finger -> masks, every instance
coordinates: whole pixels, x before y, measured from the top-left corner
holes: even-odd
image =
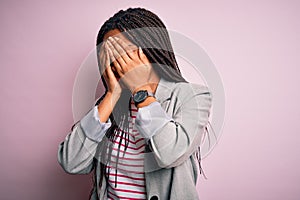
[[[134,59],[135,54],[134,50],[137,50],[137,46],[135,45],[126,43],[124,40],[118,37],[114,37],[117,43],[126,53],[127,57],[125,57],[125,61],[127,62],[126,58],[127,59]]]
[[[115,77],[113,72],[110,66],[108,66],[106,70],[107,75],[108,79],[116,79],[116,77]]]
[[[100,72],[100,74],[104,74],[103,73],[107,65],[107,60],[109,61],[106,55],[106,49],[104,48],[104,44],[102,44],[100,49],[99,52],[100,52],[99,55],[98,63]]]
[[[102,70],[104,71],[102,71],[104,78],[108,79],[107,78],[107,70],[110,66],[110,62],[109,55],[107,49],[105,49],[103,55],[104,58],[105,56],[105,61],[104,66]]]
[[[126,49],[121,46],[118,41],[121,39],[114,37],[110,37],[108,38],[111,43],[117,51],[118,53],[124,61],[126,63],[130,62],[131,59],[130,58],[127,54]]]
[[[109,66],[112,62],[115,67],[119,66],[120,68],[120,66],[113,53],[111,49],[108,45],[108,43],[106,43],[106,49],[108,53],[110,60]]]
[[[119,75],[120,76],[121,76],[125,73],[124,72],[120,65],[115,58],[113,54],[113,53],[109,47],[107,47],[107,51],[109,56],[113,62],[112,62],[115,67],[115,68],[117,71]]]
[[[114,75],[117,79],[121,77],[118,72],[115,66],[113,64],[111,67],[112,71],[114,74]]]
[[[149,63],[148,62],[148,60],[146,56],[143,52],[142,48],[140,47],[138,47],[138,55],[141,61],[145,64]]]
[[[120,53],[118,49],[116,49],[116,48],[113,44],[111,40],[113,39],[109,39],[111,38],[110,36],[108,40],[107,43],[108,45],[117,61],[121,66],[125,66],[126,64],[126,63],[121,54],[123,53],[121,51]]]
[[[114,74],[110,65],[109,59],[109,55],[107,50],[106,52],[106,56],[108,59],[106,60],[109,60],[105,63],[107,63],[106,68],[104,74],[107,81],[108,82],[109,80],[116,79],[116,78]]]
[[[110,67],[110,59],[109,54],[107,49],[104,50],[105,62],[105,67],[104,65],[105,69],[103,70],[105,70]]]

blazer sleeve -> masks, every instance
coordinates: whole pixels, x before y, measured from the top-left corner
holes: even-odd
[[[165,117],[160,117],[164,115],[155,116],[151,115],[152,119],[157,123],[147,123],[150,124],[155,124],[160,128],[155,130],[155,133],[149,138],[150,148],[159,167],[164,168],[171,168],[180,165],[194,153],[198,146],[200,146],[202,137],[209,119],[210,111],[212,104],[212,96],[207,86],[201,85],[192,85],[178,85],[178,91],[174,93],[168,109],[172,109],[172,114],[171,118]],[[156,124],[160,121],[161,126]],[[148,130],[153,130],[153,128],[148,128]]]
[[[98,115],[98,111],[97,106],[94,106],[80,121],[76,123],[73,129],[58,146],[58,161],[64,171],[70,174],[87,174],[91,172],[95,166],[93,161],[98,147],[107,130],[111,125],[110,119],[105,123],[101,123]]]

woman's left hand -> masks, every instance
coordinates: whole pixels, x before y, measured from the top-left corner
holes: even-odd
[[[120,38],[114,37],[109,37],[107,41],[109,55],[115,68],[112,69],[117,72],[120,77],[120,81],[124,83],[129,90],[133,93],[140,88],[146,88],[150,83],[151,70],[152,66],[146,56],[142,51],[142,49],[128,45],[125,41]]]

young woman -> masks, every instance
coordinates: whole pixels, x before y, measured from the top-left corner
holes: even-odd
[[[200,155],[199,148],[208,124],[212,98],[211,94],[206,86],[187,82],[182,76],[178,67],[166,27],[157,15],[148,10],[138,7],[120,11],[106,21],[100,29],[97,39],[97,57],[102,80],[106,90],[104,94],[80,121],[76,122],[64,141],[60,143],[58,150],[58,162],[67,173],[74,174],[88,174],[94,170],[94,186],[89,199],[151,199],[170,200],[178,199],[193,200],[198,199],[196,184],[199,171],[201,175]]]

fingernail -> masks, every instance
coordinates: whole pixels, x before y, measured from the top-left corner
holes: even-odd
[[[112,46],[111,41],[109,41],[108,39],[107,44],[111,46],[111,44]]]
[[[142,53],[143,51],[141,47],[139,45],[139,52]]]
[[[112,41],[113,40],[111,36],[110,37],[109,35],[108,40]]]
[[[115,37],[113,37],[117,40],[119,40],[121,38]]]

